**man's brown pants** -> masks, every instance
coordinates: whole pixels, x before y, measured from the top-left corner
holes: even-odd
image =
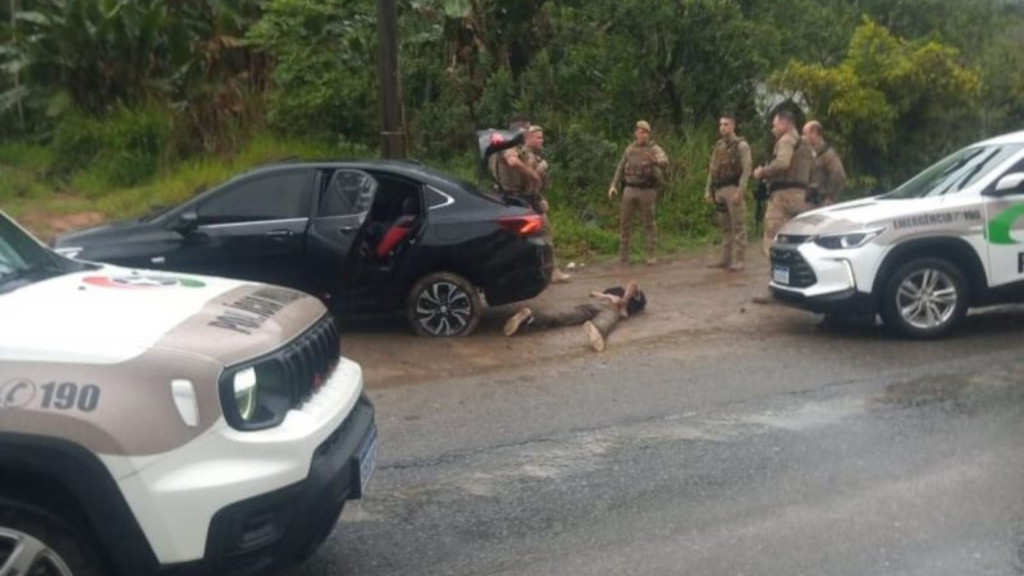
[[[655,210],[657,198],[657,188],[639,188],[627,186],[624,190],[620,210],[620,241],[619,252],[620,260],[626,261],[629,257],[632,237],[634,216],[639,210],[647,238],[647,251],[648,257],[656,256],[657,240],[657,227],[655,217]]]

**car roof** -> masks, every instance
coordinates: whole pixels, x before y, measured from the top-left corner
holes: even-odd
[[[385,171],[389,173],[432,182],[460,183],[461,179],[455,176],[429,167],[415,160],[396,160],[371,159],[367,160],[339,161],[315,161],[287,160],[261,166],[236,175],[232,179],[296,168],[331,169],[349,169],[375,171]]]
[[[976,146],[1004,145],[1007,144],[1024,144],[1024,131],[1017,131],[1019,132],[1010,133],[996,137],[977,143]]]

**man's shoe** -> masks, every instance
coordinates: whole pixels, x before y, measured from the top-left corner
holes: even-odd
[[[604,338],[596,326],[592,321],[588,321],[582,326],[588,338],[592,349],[596,352],[603,352],[605,348],[605,340]]]
[[[777,303],[774,298],[769,295],[759,295],[752,298],[752,302],[756,304],[763,305],[772,305]]]
[[[729,261],[720,261],[713,263],[707,265],[707,268],[712,269],[724,269],[729,267]]]
[[[656,265],[658,261],[657,258],[652,256],[653,257],[648,257],[646,260],[646,264],[650,266]]]
[[[561,283],[567,283],[571,280],[572,276],[568,274],[557,269],[555,269],[552,275],[552,283],[560,284]]]
[[[729,271],[735,273],[740,273],[744,271],[745,269],[744,265],[742,263],[738,264],[734,264],[730,266],[729,267]]]
[[[503,331],[506,336],[510,337],[517,333],[517,332],[522,325],[532,319],[532,312],[530,308],[523,308],[505,322]]]

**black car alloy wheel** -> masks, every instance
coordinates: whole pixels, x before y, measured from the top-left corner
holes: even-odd
[[[431,274],[419,282],[410,293],[409,310],[409,319],[417,333],[428,336],[443,337],[464,336],[469,334],[475,329],[480,317],[482,304],[476,289],[466,280],[453,274]]]

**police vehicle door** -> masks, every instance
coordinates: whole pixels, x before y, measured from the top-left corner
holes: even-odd
[[[1024,159],[1020,159],[1008,170],[1003,171],[984,191],[985,201],[986,232],[985,236],[988,245],[989,259],[989,278],[991,286],[1003,286],[1020,282],[1024,291]]]

